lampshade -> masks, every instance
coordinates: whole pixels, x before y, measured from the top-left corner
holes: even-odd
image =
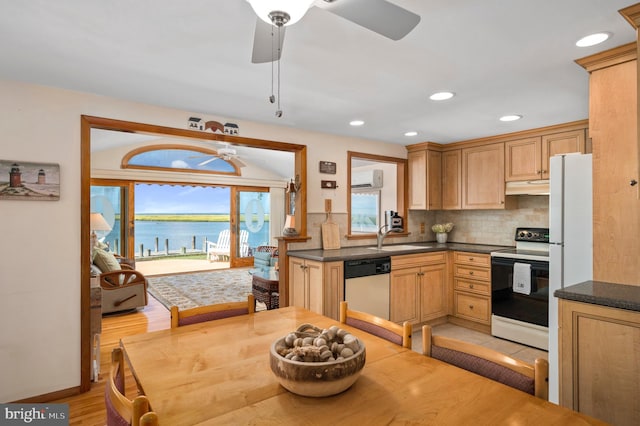
[[[286,215],[285,221],[285,225],[283,231],[283,235],[286,236],[297,236],[298,234],[295,228],[295,216],[293,215]]]
[[[285,228],[294,229],[295,229],[295,216],[291,215],[286,215],[285,224]]]
[[[92,212],[90,215],[90,229],[93,231],[110,231],[111,227],[104,218],[101,213],[96,213]]]
[[[270,13],[275,11],[288,13],[289,17],[289,21],[283,25],[287,26],[294,24],[302,18],[313,2],[315,0],[247,0],[251,5],[258,17],[269,24],[274,25],[269,15]]]

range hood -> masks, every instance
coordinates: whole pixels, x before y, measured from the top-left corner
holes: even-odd
[[[549,180],[548,179],[544,180],[536,180],[526,181],[508,182],[506,184],[505,195],[549,195]]]

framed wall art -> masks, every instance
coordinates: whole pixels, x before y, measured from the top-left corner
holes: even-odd
[[[46,163],[40,163],[24,161],[0,160],[0,200],[22,200],[45,201],[56,201],[60,199],[60,168],[58,164]]]

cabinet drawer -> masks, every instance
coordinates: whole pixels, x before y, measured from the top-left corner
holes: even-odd
[[[491,263],[490,255],[474,253],[466,252],[454,252],[454,263],[456,263],[486,267],[490,267]]]
[[[454,291],[454,299],[455,315],[458,317],[487,324],[490,324],[490,302],[489,297],[470,294],[464,292]]]
[[[476,293],[486,295],[490,295],[490,283],[482,281],[470,280],[454,278],[454,289],[464,291]]]
[[[446,263],[446,252],[442,251],[440,252],[435,252],[411,254],[407,255],[393,256],[391,258],[391,267],[393,271],[397,269],[434,264]]]
[[[491,270],[486,268],[477,268],[469,266],[456,264],[454,267],[454,276],[464,278],[475,280],[485,281],[489,282],[491,278]]]

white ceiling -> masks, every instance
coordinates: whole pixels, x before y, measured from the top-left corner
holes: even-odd
[[[300,22],[287,29],[281,64],[281,100],[284,116],[275,118],[275,107],[266,100],[271,93],[271,65],[250,63],[256,16],[246,0],[19,0],[0,0],[0,78],[72,89],[200,113],[287,126],[316,131],[380,140],[404,145],[427,140],[444,143],[563,123],[587,118],[588,77],[586,72],[573,60],[635,40],[635,32],[617,11],[637,0],[390,0],[422,16],[419,24],[404,40],[392,41],[314,6]],[[612,31],[613,37],[602,45],[589,48],[575,47],[578,38],[597,31]],[[429,93],[447,89],[458,94],[453,99],[438,103],[428,100]],[[502,123],[496,119],[503,114],[520,114],[525,117],[518,122]],[[367,124],[353,129],[347,122],[358,117]],[[402,134],[413,129],[420,135],[409,139]]]

